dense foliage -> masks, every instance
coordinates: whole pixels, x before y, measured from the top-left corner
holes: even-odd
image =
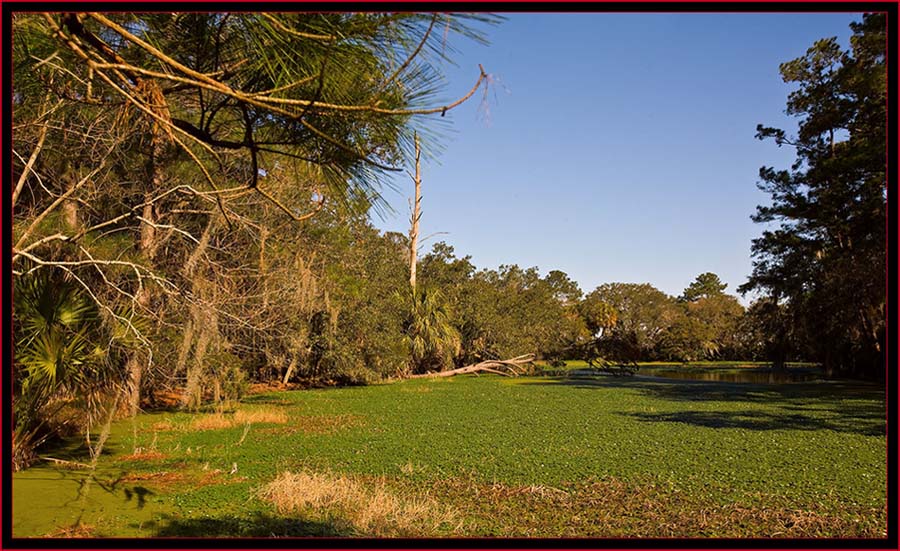
[[[783,80],[798,85],[788,98],[787,113],[800,118],[798,136],[791,138],[783,130],[759,126],[757,137],[796,148],[797,160],[789,170],[760,169],[760,188],[771,195],[772,204],[758,207],[755,222],[779,225],[753,241],[754,271],[742,290],[761,290],[767,295],[767,305],[759,313],[767,313],[776,335],[774,346],[781,361],[792,346],[796,352],[823,363],[828,371],[869,377],[884,377],[886,253],[885,229],[886,211],[886,23],[885,14],[867,14],[861,22],[852,24],[851,50],[843,52],[834,38],[817,41],[804,56],[781,65]]]
[[[183,407],[198,407],[204,400],[236,397],[249,379],[285,381],[296,378],[358,383],[401,372],[409,366],[402,323],[408,303],[395,297],[405,277],[397,240],[382,236],[366,221],[369,209],[383,207],[379,192],[387,172],[403,169],[416,130],[433,140],[436,134],[420,121],[429,114],[435,121],[489,83],[486,72],[474,72],[471,90],[451,103],[437,101],[444,85],[439,67],[452,52],[454,36],[483,40],[480,28],[497,20],[492,16],[447,14],[331,13],[126,13],[21,13],[13,17],[13,266],[18,307],[14,378],[18,405],[29,395],[38,401],[16,417],[17,440],[26,445],[50,406],[70,403],[94,365],[109,368],[94,408],[78,409],[88,430],[98,412],[123,408],[131,412],[174,396]],[[34,310],[32,296],[73,314],[36,324],[53,309]]]

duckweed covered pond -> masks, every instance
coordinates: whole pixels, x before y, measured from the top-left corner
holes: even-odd
[[[131,536],[567,536],[883,537],[886,526],[886,451],[884,395],[881,386],[844,382],[761,384],[609,377],[577,378],[537,377],[512,379],[484,376],[408,381],[388,385],[272,393],[247,397],[235,412],[218,414],[156,413],[118,422],[93,475],[47,463],[13,475],[13,537],[60,535]],[[421,532],[398,523],[390,511],[367,516],[335,497],[290,510],[263,498],[263,489],[288,471],[357,488],[379,488],[405,512],[415,496],[427,495],[442,516]]]

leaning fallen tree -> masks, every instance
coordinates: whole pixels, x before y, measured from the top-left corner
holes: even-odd
[[[523,375],[528,367],[532,366],[535,359],[535,354],[527,354],[504,360],[488,360],[451,370],[412,375],[408,378],[428,378],[447,377],[464,374],[477,374],[483,372],[496,374],[506,376],[516,376]]]

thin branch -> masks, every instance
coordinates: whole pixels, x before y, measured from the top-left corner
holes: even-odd
[[[20,250],[15,247],[13,249],[12,263],[21,255],[27,255],[28,252],[46,243],[59,240],[65,241],[69,241],[70,237],[60,233],[58,233],[39,239],[39,240]]]
[[[302,38],[317,40],[332,41],[338,38],[334,35],[326,35],[307,33],[288,28],[274,17],[272,15],[265,13],[261,13],[261,15],[273,23],[274,26],[280,30],[289,34]]]
[[[285,91],[308,83],[314,80],[322,78],[321,73],[317,75],[311,75],[308,77],[300,79],[288,84],[267,90],[250,94],[250,97],[258,97],[269,96],[276,93]]]
[[[26,253],[24,255],[37,265],[26,273],[29,273],[41,267],[46,266],[56,267],[66,272],[85,289],[88,295],[97,306],[108,312],[114,318],[124,323],[129,330],[144,344],[149,353],[150,357],[149,361],[152,363],[152,348],[149,342],[140,331],[132,324],[130,320],[119,315],[111,308],[99,299],[94,293],[91,287],[80,278],[71,268],[71,266],[82,265],[110,264],[115,262],[113,261],[72,262],[46,261]],[[124,264],[129,264],[136,269],[138,266],[130,263],[121,263]],[[151,277],[159,278],[150,274]]]
[[[47,135],[49,123],[44,123],[39,133],[38,141],[27,162],[18,180],[12,196],[12,205],[14,207],[27,179],[28,174],[33,171],[33,166],[43,147],[44,142]]]
[[[317,110],[323,111],[327,110],[349,112],[371,112],[380,114],[399,115],[428,114],[443,113],[452,109],[463,103],[471,97],[480,86],[484,79],[488,76],[481,64],[479,64],[480,75],[471,89],[463,96],[455,102],[439,107],[420,109],[394,109],[382,108],[372,105],[355,105],[337,104],[304,99],[279,98],[268,96],[261,96],[257,93],[248,93],[238,90],[212,79],[190,79],[167,73],[140,68],[130,64],[114,63],[101,63],[91,60],[91,66],[96,69],[115,69],[137,73],[142,75],[184,83],[218,92],[243,102],[265,108],[273,108],[273,104],[290,105],[309,108],[314,105]],[[201,74],[187,68],[164,55],[161,60],[167,62],[171,62],[175,68],[184,68],[192,73]],[[278,111],[293,119],[300,119],[300,114]]]
[[[449,232],[443,231],[438,231],[440,232],[435,232],[419,240],[422,245],[428,240],[439,235],[449,235]]]
[[[311,212],[298,216],[284,205],[276,198],[258,186],[254,189],[284,212],[293,220],[297,222],[303,221],[313,217],[320,211],[324,204],[325,200],[325,194],[320,193],[318,189],[315,192],[319,197],[314,208]]]
[[[59,197],[39,215],[36,217],[15,244],[14,248],[21,247],[25,240],[38,225],[54,210],[69,197],[79,188],[91,178],[102,170],[105,165],[105,157],[104,161],[96,168],[90,172],[63,194]]]
[[[399,76],[409,65],[413,60],[419,54],[426,43],[438,18],[438,13],[434,13],[432,18],[430,24],[419,44],[403,63],[398,67],[396,71],[392,74],[380,85],[375,89],[375,94],[379,93]]]
[[[195,243],[199,244],[198,240],[188,232],[172,225],[155,223],[140,216],[136,216],[136,219],[140,221],[157,229],[167,229],[173,232],[178,233],[186,237]]]

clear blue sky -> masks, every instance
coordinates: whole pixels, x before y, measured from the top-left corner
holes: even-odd
[[[481,269],[515,263],[522,267],[538,266],[542,275],[555,268],[568,273],[586,293],[605,282],[649,282],[668,294],[677,295],[701,272],[715,271],[733,293],[751,271],[750,242],[764,229],[749,220],[757,205],[768,200],[755,186],[760,165],[787,167],[793,159],[793,151],[753,139],[757,123],[794,129],[797,122],[783,113],[790,87],[781,81],[778,65],[801,55],[819,38],[836,36],[845,47],[851,34],[848,24],[861,16],[844,14],[509,14],[507,21],[488,29],[489,47],[456,40],[458,67],[446,66],[448,97],[462,95],[477,78],[479,62],[497,79],[487,103],[489,118],[475,97],[440,121],[442,151],[423,163],[423,213],[420,235],[448,232],[425,243],[425,253],[437,239],[446,241]],[[408,232],[408,200],[413,188],[408,176],[397,176],[398,191],[383,192],[396,213],[372,220],[380,229]]]

